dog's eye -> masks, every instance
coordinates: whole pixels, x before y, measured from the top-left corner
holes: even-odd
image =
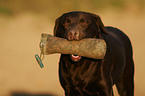
[[[85,20],[86,19],[81,19],[80,21],[81,25],[86,26],[90,23]]]
[[[71,23],[70,19],[66,19],[64,23],[64,26],[69,26]]]

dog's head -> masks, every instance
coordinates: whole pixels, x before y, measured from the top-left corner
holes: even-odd
[[[84,38],[101,38],[101,34],[105,34],[106,32],[106,31],[102,22],[99,16],[94,14],[85,12],[75,11],[76,12],[71,12],[63,14],[63,15],[56,20],[54,30],[54,35],[58,37],[64,38],[68,40],[80,40]],[[73,59],[73,61],[78,61],[81,57],[79,56],[71,55]]]

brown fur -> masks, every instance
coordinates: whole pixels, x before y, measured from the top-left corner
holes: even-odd
[[[65,92],[65,96],[112,96],[113,94],[112,86],[115,84],[117,87],[120,96],[134,96],[134,64],[132,54],[132,48],[131,43],[129,39],[123,32],[116,28],[110,27],[104,27],[104,26],[99,16],[94,14],[83,12],[70,12],[64,14],[56,20],[56,26],[55,24],[54,34],[55,36],[65,38],[69,40],[80,40],[84,38],[100,38],[104,39],[107,45],[107,52],[104,58],[105,59],[94,59],[83,57],[78,61],[76,62],[72,61],[69,54],[66,55],[62,54],[60,58],[59,67],[59,74],[60,82]]]

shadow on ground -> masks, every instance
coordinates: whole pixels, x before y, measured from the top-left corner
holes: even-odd
[[[24,93],[14,92],[16,93],[12,93],[11,96],[57,96],[53,94],[45,94],[39,93],[41,94],[36,94]]]

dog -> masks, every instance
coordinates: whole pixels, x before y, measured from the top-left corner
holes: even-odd
[[[96,38],[105,40],[107,47],[107,51],[104,58],[102,59],[95,59],[74,55],[76,54],[61,54],[60,60],[59,63],[59,77],[60,83],[63,88],[65,92],[65,96],[114,96],[112,86],[116,85],[118,92],[121,96],[134,96],[134,65],[132,47],[131,43],[128,37],[120,30],[111,26],[105,27],[100,17],[99,16],[92,13],[85,12],[79,11],[75,11],[67,13],[66,13],[61,16],[55,21],[54,34],[57,38],[58,37],[64,38],[70,41],[76,40],[77,41],[81,40],[85,38]]]

